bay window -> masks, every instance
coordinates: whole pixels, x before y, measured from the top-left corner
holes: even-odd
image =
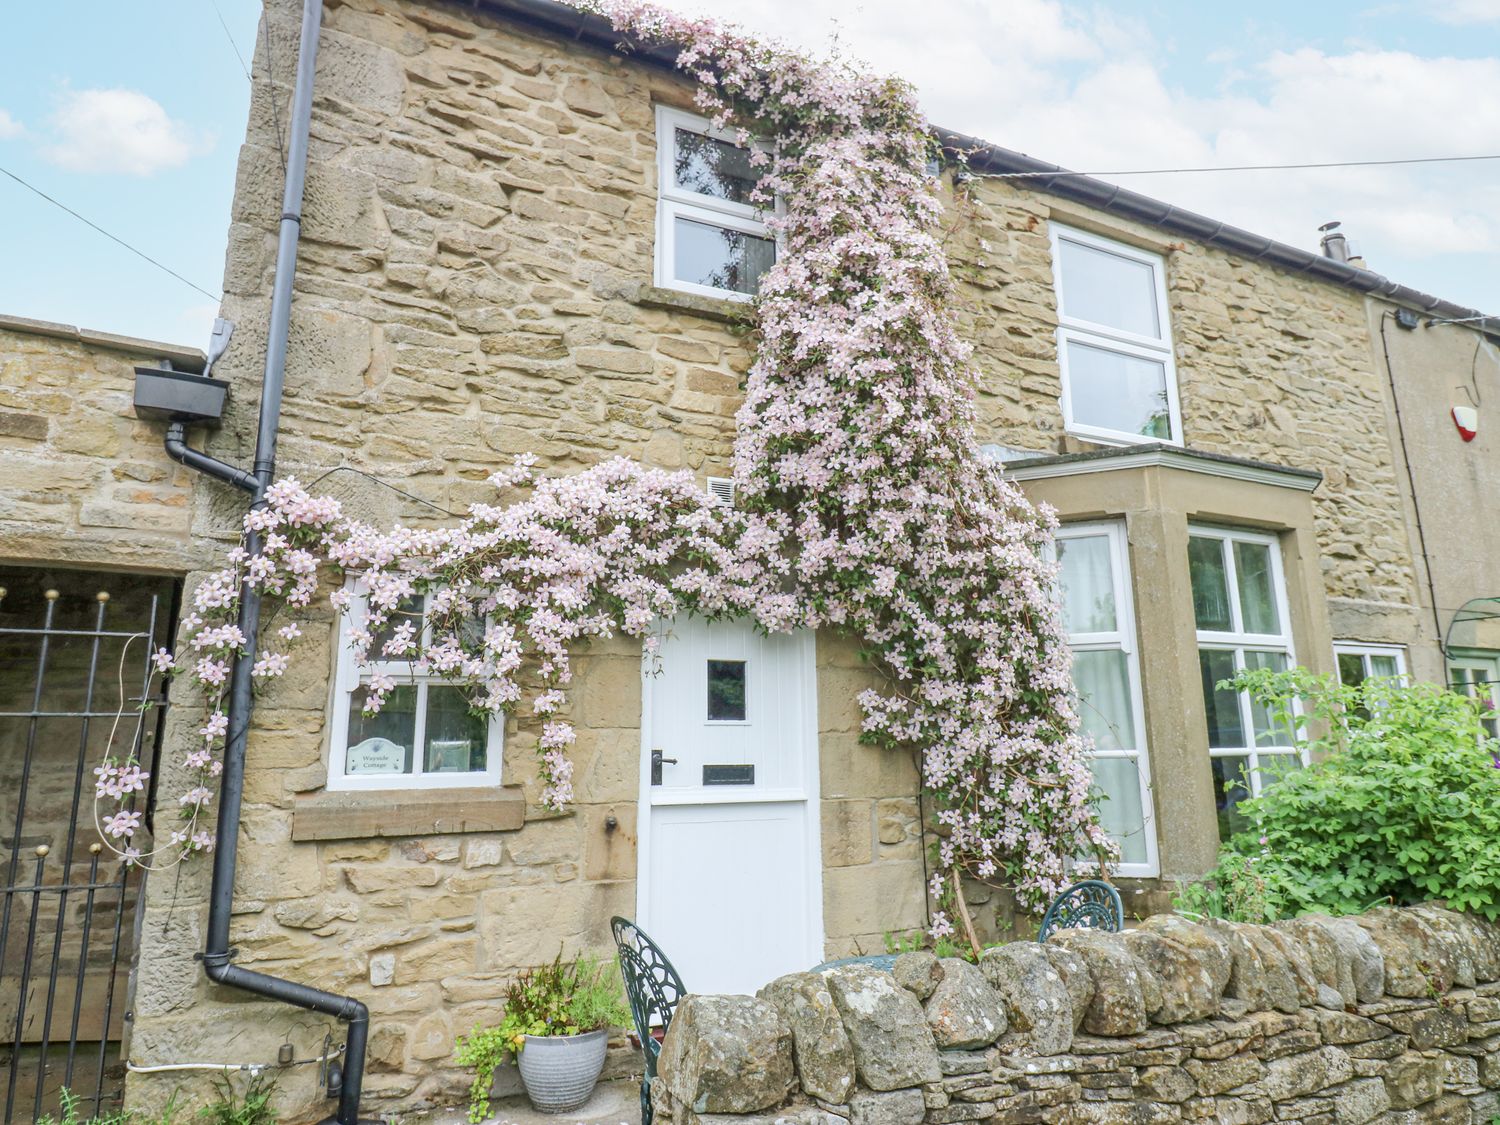
[[[1123,523],[1066,524],[1056,532],[1055,543],[1063,617],[1073,655],[1073,674],[1082,727],[1095,743],[1091,763],[1096,785],[1105,798],[1100,809],[1101,821],[1121,850],[1120,875],[1146,877],[1157,875],[1158,865],[1152,811],[1128,557]]]
[[[1236,808],[1247,796],[1257,796],[1285,771],[1303,764],[1294,744],[1293,730],[1245,692],[1223,689],[1217,685],[1243,671],[1288,669],[1293,663],[1293,650],[1278,539],[1274,535],[1193,527],[1189,537],[1189,567],[1209,749],[1222,839],[1247,826]]]

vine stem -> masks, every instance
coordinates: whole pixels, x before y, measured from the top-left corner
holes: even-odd
[[[958,867],[953,867],[951,873],[957,909],[964,927],[965,934],[972,950],[976,961],[980,958],[982,949],[977,937],[969,911],[963,895],[960,872]]]

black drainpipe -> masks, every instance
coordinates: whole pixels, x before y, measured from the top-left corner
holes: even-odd
[[[228,722],[205,948],[202,957],[206,975],[215,982],[344,1020],[348,1028],[337,1114],[326,1121],[344,1125],[357,1125],[369,1021],[368,1008],[358,1000],[234,965],[229,940],[244,781],[246,742],[254,702],[251,671],[256,658],[261,599],[258,589],[242,587],[238,625],[247,640],[232,668],[227,715]],[[175,422],[166,433],[166,450],[174,460],[250,492],[253,508],[265,505],[264,494],[273,481],[306,167],[315,70],[323,0],[304,0],[299,52],[289,126],[290,133],[254,463],[250,474],[186,446],[184,425]],[[252,557],[261,552],[261,535],[249,532],[244,546]]]

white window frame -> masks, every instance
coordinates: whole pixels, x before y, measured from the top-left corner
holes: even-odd
[[[383,659],[373,650],[371,663],[362,670],[356,663],[348,631],[364,622],[367,604],[362,589],[351,588],[350,609],[339,618],[335,679],[330,723],[327,790],[346,791],[491,788],[501,784],[504,716],[491,716],[487,728],[486,769],[461,773],[428,773],[424,771],[426,703],[429,686],[449,684],[442,676],[414,672],[412,661]],[[375,673],[383,673],[395,681],[398,688],[409,684],[417,688],[416,718],[413,732],[412,773],[345,773],[348,744],[351,697]],[[420,644],[427,636],[426,608],[429,595],[423,599],[423,625],[417,640]]]
[[[1159,857],[1150,772],[1150,759],[1145,720],[1126,530],[1121,520],[1063,524],[1054,534],[1054,542],[1102,536],[1108,540],[1115,607],[1116,627],[1113,631],[1069,633],[1067,642],[1074,653],[1089,651],[1122,651],[1126,658],[1136,748],[1132,750],[1094,750],[1090,757],[1134,760],[1139,784],[1147,858],[1144,863],[1118,863],[1115,871],[1123,877],[1152,878],[1159,874]],[[1054,547],[1049,553],[1052,560],[1057,560]],[[1088,867],[1088,862],[1080,862],[1079,867]]]
[[[1369,657],[1387,656],[1394,658],[1397,678],[1405,677],[1407,671],[1405,645],[1370,643],[1355,641],[1336,641],[1333,647],[1335,658],[1335,671],[1342,685],[1342,675],[1338,663],[1338,657],[1342,655],[1359,656],[1361,659],[1366,679],[1373,678],[1374,674],[1370,668]]]
[[[1454,672],[1459,669],[1484,673],[1483,683],[1489,684],[1490,709],[1500,711],[1500,654],[1493,650],[1473,649],[1457,649],[1449,651],[1445,664],[1448,689],[1471,698],[1477,698],[1474,692],[1463,689],[1478,686],[1472,682],[1461,684],[1455,677]],[[1489,738],[1500,738],[1500,719],[1482,720],[1482,727]]]
[[[1183,446],[1182,422],[1165,277],[1165,264],[1163,256],[1054,222],[1049,227],[1058,322],[1056,342],[1061,383],[1061,406],[1066,432],[1095,442],[1111,445],[1163,444]],[[1069,375],[1069,342],[1076,342],[1107,351],[1163,363],[1171,434],[1163,439],[1075,421]],[[1067,312],[1061,249],[1064,240],[1147,266],[1152,272],[1153,288],[1161,334],[1153,338],[1072,316]]]
[[[707,118],[665,106],[657,106],[658,196],[654,273],[656,286],[703,296],[749,302],[754,295],[679,280],[674,277],[672,265],[675,260],[675,225],[678,218],[730,229],[776,242],[779,257],[780,241],[766,225],[764,209],[686,190],[677,186],[675,178],[675,130],[679,128],[704,136],[738,146],[741,142],[734,131],[715,128]],[[755,144],[764,151],[770,151],[766,145]]]
[[[1204,650],[1231,651],[1236,674],[1245,670],[1247,652],[1275,653],[1284,656],[1286,668],[1294,667],[1296,663],[1280,540],[1275,534],[1190,524],[1189,537],[1219,540],[1224,561],[1232,628],[1228,631],[1196,629],[1197,647],[1200,653]],[[1268,546],[1273,588],[1280,631],[1274,634],[1251,633],[1244,630],[1236,561],[1232,546],[1237,541]],[[1240,691],[1236,695],[1241,727],[1248,745],[1237,747],[1209,747],[1210,758],[1245,758],[1248,762],[1248,779],[1251,796],[1259,797],[1263,790],[1261,771],[1262,759],[1295,757],[1303,767],[1307,764],[1307,753],[1290,746],[1284,749],[1256,746],[1251,703],[1248,692]],[[1205,740],[1208,733],[1207,701],[1205,701]]]

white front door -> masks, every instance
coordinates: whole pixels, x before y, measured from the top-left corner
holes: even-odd
[[[821,860],[819,851],[814,646],[812,633],[765,636],[745,621],[709,622],[684,616],[673,621],[662,643],[656,668],[645,668],[638,908],[638,922],[674,962],[690,992],[751,993],[781,974],[810,968],[822,960]]]

